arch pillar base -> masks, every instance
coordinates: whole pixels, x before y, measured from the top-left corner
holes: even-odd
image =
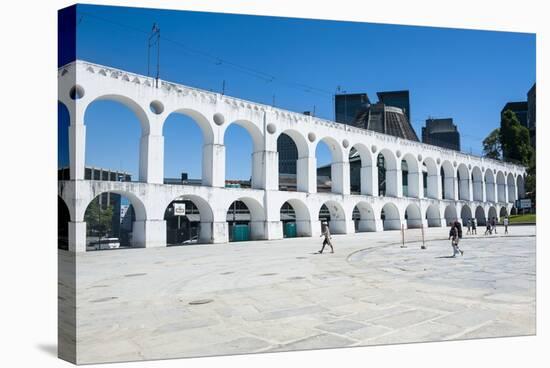
[[[264,225],[265,231],[265,239],[272,240],[284,239],[283,238],[283,225],[282,221],[265,221]]]
[[[69,238],[68,239],[69,243],[68,247],[69,251],[74,252],[86,252],[86,230],[87,226],[86,222],[68,222],[68,234]]]
[[[166,220],[141,220],[133,222],[132,243],[132,247],[141,248],[166,247]]]
[[[204,223],[209,225],[208,227],[210,230],[210,237],[208,242],[216,244],[223,243],[229,243],[229,229],[227,221],[214,221],[216,222]],[[201,225],[202,228],[202,222]],[[202,233],[201,236],[202,238]]]
[[[313,237],[319,237],[321,234],[321,221],[317,220],[313,220],[311,221],[307,221],[310,223],[311,235]]]
[[[368,219],[366,220],[359,220],[358,225],[358,231],[361,232],[371,232],[382,231],[383,229],[383,225],[381,220],[379,218],[378,220],[374,219]]]

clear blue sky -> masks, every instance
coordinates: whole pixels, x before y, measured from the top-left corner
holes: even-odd
[[[463,150],[481,154],[481,139],[499,125],[500,110],[507,101],[526,100],[526,93],[535,81],[535,34],[480,31],[314,20],[144,9],[78,5],[77,58],[143,74],[147,72],[147,34],[155,21],[161,29],[161,79],[220,92],[223,79],[226,83],[226,94],[271,105],[274,95],[276,106],[298,112],[315,109],[318,116],[333,119],[332,95],[338,85],[348,92],[367,92],[373,101],[377,91],[405,89],[410,90],[412,122],[418,136],[427,117],[452,117],[460,130]],[[129,170],[137,179],[139,135],[139,124],[131,112],[112,102],[95,102],[84,117],[88,128],[86,164]],[[201,132],[187,117],[171,116],[165,128],[165,176],[176,177],[184,170],[194,178],[200,177]],[[251,140],[242,128],[235,127],[228,130],[227,139],[227,178],[249,178]],[[320,163],[328,162],[328,152],[325,148],[318,156]],[[230,66],[227,61],[258,71],[262,74]],[[288,81],[320,89],[313,93]],[[203,53],[212,55],[224,61],[218,62]]]

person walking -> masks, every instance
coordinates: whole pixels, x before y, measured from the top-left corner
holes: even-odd
[[[472,219],[470,218],[468,218],[467,223],[467,235],[470,235],[471,233],[472,223]]]
[[[485,235],[491,235],[492,233],[492,229],[490,220],[486,222],[486,230],[484,234]]]
[[[503,224],[505,229],[504,234],[508,234],[508,230],[509,220],[508,216],[506,216],[503,221]]]
[[[474,218],[472,220],[472,235],[477,235],[477,220],[478,219]]]
[[[456,257],[456,256],[459,252],[462,256],[463,255],[463,251],[459,249],[459,234],[457,226],[456,227],[457,222],[455,222],[451,227],[451,229],[449,235],[449,239],[451,240],[451,244],[453,249],[453,253],[452,257]]]
[[[495,234],[497,234],[497,231],[496,224],[497,226],[496,219],[494,216],[491,221],[491,227]]]
[[[331,236],[329,227],[327,222],[323,222],[322,225],[323,227],[321,237],[325,236],[324,237],[321,250],[320,249],[319,254],[322,254],[326,245],[329,245],[331,249],[331,253],[334,253],[333,244],[332,246],[331,240]]]
[[[454,224],[454,225],[457,229],[458,237],[459,240],[462,239],[463,234],[462,231],[462,225],[456,218]]]

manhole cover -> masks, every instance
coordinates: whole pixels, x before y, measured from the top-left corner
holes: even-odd
[[[213,302],[213,299],[200,299],[202,300],[197,300],[189,302],[189,305],[198,305],[207,304]]]

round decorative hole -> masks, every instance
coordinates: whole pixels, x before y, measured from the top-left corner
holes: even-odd
[[[159,115],[164,111],[164,107],[162,103],[160,101],[156,100],[150,103],[150,109],[154,114]]]
[[[271,123],[270,123],[267,125],[267,129],[268,133],[273,134],[275,133],[277,129],[275,124]]]
[[[399,149],[396,153],[396,155],[398,158],[401,157],[401,152]]]
[[[371,148],[372,153],[378,152],[377,151],[377,146],[375,145],[374,144]]]
[[[420,153],[417,158],[419,162],[422,162],[423,157],[422,156]]]
[[[85,93],[85,91],[83,87],[79,85],[76,85],[72,87],[69,93],[70,94],[70,98],[74,100],[77,100],[83,97]]]
[[[441,163],[441,159],[439,158],[437,158],[437,164],[439,165]]]
[[[215,113],[213,116],[214,123],[219,126],[223,125],[225,120],[223,115],[220,113]]]
[[[453,163],[454,168],[455,167],[457,167],[457,163],[455,160]]]
[[[309,133],[308,134],[308,138],[310,142],[314,142],[316,140],[316,136],[315,133],[311,132]]]
[[[348,148],[349,144],[349,141],[346,139],[344,139],[342,143],[344,148]]]

